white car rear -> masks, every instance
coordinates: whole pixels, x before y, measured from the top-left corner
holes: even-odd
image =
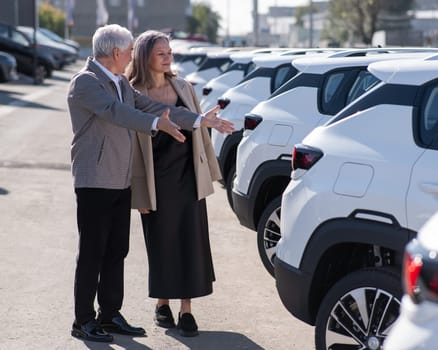
[[[382,82],[343,110],[325,125],[317,127],[294,149],[292,178],[282,197],[281,237],[276,249],[275,272],[277,290],[285,307],[296,317],[315,326],[315,341],[317,350],[353,345],[363,349],[380,349],[398,314],[401,297],[400,274],[405,244],[415,235],[423,224],[438,210],[438,101],[438,61],[434,58],[428,59],[386,61],[371,64],[367,69]]]
[[[371,62],[408,58],[423,58],[431,55],[427,53],[380,54],[358,56],[337,57],[342,53],[331,55],[324,59],[313,57],[295,59],[292,64],[299,70],[299,74],[280,88],[268,99],[257,104],[245,117],[245,131],[237,149],[236,174],[233,185],[233,208],[241,224],[257,232],[258,249],[263,263],[270,273],[274,273],[275,248],[280,236],[280,217],[281,195],[289,181],[291,169],[290,163],[293,146],[301,141],[313,128],[326,122],[344,107],[375,85],[379,80],[366,70]]]

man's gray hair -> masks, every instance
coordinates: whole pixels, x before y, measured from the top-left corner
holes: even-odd
[[[129,45],[133,43],[133,35],[128,29],[117,24],[112,24],[104,26],[97,29],[93,36],[92,40],[93,56],[96,57],[107,57],[112,55],[114,49],[117,48],[123,51],[127,49]]]

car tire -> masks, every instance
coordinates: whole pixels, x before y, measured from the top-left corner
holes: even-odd
[[[50,66],[45,66],[45,74],[46,78],[51,78],[53,74],[53,68],[49,67]]]
[[[236,167],[234,164],[230,169],[227,176],[225,187],[226,187],[227,199],[230,206],[233,211],[234,211],[232,193],[233,183],[236,176]]]
[[[275,251],[278,241],[281,237],[280,228],[281,202],[281,196],[276,197],[267,205],[262,214],[259,221],[257,231],[257,244],[260,257],[264,266],[269,273],[274,277],[274,267]]]
[[[42,65],[38,65],[36,68],[35,72],[34,77],[35,84],[42,84],[47,74],[45,67]]]
[[[315,335],[316,350],[338,349],[381,349],[388,332],[398,316],[402,294],[400,275],[391,270],[384,268],[368,268],[351,273],[340,280],[332,287],[322,301],[316,320]]]

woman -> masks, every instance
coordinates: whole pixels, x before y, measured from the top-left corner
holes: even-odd
[[[213,193],[213,181],[220,179],[220,172],[207,130],[203,126],[190,131],[181,130],[187,139],[183,144],[162,133],[158,133],[154,138],[138,132],[134,148],[132,191],[132,206],[140,211],[148,256],[149,268],[149,296],[158,299],[154,318],[156,325],[167,328],[175,327],[175,323],[169,304],[169,299],[180,299],[180,308],[177,326],[182,336],[196,336],[198,332],[197,324],[191,312],[191,299],[207,295],[212,293],[212,284],[215,278],[210,248],[207,215],[205,197]],[[128,73],[128,77],[132,85],[143,94],[157,101],[186,108],[197,113],[201,113],[200,108],[191,84],[171,74],[172,53],[167,35],[156,31],[146,31],[137,38],[134,45],[133,58]]]

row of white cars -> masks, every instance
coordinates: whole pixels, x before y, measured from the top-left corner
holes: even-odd
[[[222,108],[221,117],[234,121],[237,131],[228,137],[212,131],[212,141],[221,167],[231,206],[243,225],[257,231],[259,252],[264,266],[275,277],[278,293],[284,305],[295,317],[315,327],[315,345],[317,350],[338,349],[382,349],[387,335],[391,333],[384,350],[433,349],[430,329],[423,337],[414,337],[421,328],[412,318],[417,308],[431,307],[417,296],[427,295],[429,302],[438,292],[435,274],[415,262],[421,257],[424,264],[438,256],[434,246],[425,248],[408,260],[404,283],[408,286],[409,312],[402,313],[410,320],[394,325],[399,313],[402,296],[401,275],[406,245],[438,209],[438,64],[437,49],[353,49],[346,50],[295,50],[266,54],[255,54],[247,63],[250,70],[241,73],[243,78],[217,97]],[[211,94],[220,75],[204,85],[202,92]],[[201,105],[208,106],[206,94],[201,96]]]

